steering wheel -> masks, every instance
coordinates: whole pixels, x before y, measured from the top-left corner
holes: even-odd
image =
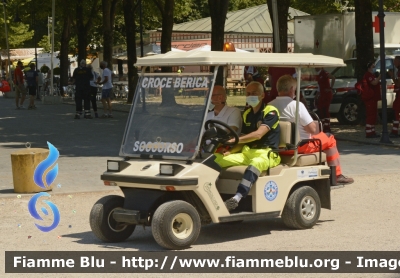
[[[239,143],[239,138],[237,134],[230,126],[223,122],[216,120],[211,119],[205,122],[205,128],[206,130],[211,129],[212,125],[216,128],[217,132],[216,138],[215,140],[220,143],[226,145],[233,146]],[[231,139],[234,139],[234,142],[226,142]]]

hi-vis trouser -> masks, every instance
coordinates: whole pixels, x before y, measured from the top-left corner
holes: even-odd
[[[262,172],[268,169],[279,165],[281,159],[277,153],[272,152],[270,148],[262,149],[251,149],[249,146],[245,145],[240,153],[236,153],[225,156],[217,152],[215,162],[219,164],[223,168],[234,166],[242,166],[240,165],[248,166],[240,183],[237,192],[241,194],[244,198],[250,192],[251,186],[255,183]]]
[[[216,152],[215,156],[216,156],[215,162],[224,168],[235,166],[248,166],[238,187],[237,192],[241,194],[244,198],[247,196],[250,190],[252,185],[255,183],[262,172],[267,170],[278,165],[281,160],[279,154],[272,152],[270,148],[258,149],[251,149],[249,146],[245,145],[242,149],[240,153],[235,153],[225,156]],[[264,112],[264,116],[271,111],[275,111],[279,114],[278,110],[272,106],[266,106],[263,111]],[[246,120],[247,113],[245,112],[243,115],[244,125],[250,125]],[[272,128],[274,129],[279,123],[278,121]]]

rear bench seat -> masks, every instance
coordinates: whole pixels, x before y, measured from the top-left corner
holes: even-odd
[[[295,127],[293,123],[285,121],[279,121],[280,129],[280,138],[279,149],[283,151],[287,149],[287,144],[295,145]],[[224,179],[230,179],[241,180],[245,171],[248,166],[235,166],[223,169],[222,168],[219,178]],[[298,154],[297,161],[293,166],[304,166],[317,165],[319,162],[319,152],[308,154]],[[289,167],[289,166],[293,161],[293,155],[281,155],[281,164],[275,167],[269,169],[270,175],[279,175],[282,170]],[[321,160],[322,163],[326,162],[326,155],[322,151]],[[263,171],[260,176],[267,176],[267,171]]]

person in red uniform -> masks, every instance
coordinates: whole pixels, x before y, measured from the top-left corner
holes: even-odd
[[[389,74],[392,79],[394,83],[394,92],[396,95],[395,99],[393,103],[393,108],[395,115],[395,117],[393,121],[393,125],[391,133],[389,136],[392,138],[398,138],[399,136],[398,131],[399,127],[400,113],[400,55],[395,57],[394,61],[394,65],[397,70],[397,74],[391,70],[390,69]]]
[[[280,77],[285,75],[289,75],[293,77],[296,77],[296,72],[295,68],[279,67],[269,67],[268,70],[270,86],[271,86],[271,91],[265,95],[264,100],[263,98],[264,103],[268,103],[273,100],[278,96],[278,92],[276,86],[277,82]]]
[[[362,82],[362,92],[361,96],[366,108],[366,127],[365,125],[366,138],[377,138],[380,136],[375,131],[375,124],[376,122],[378,109],[377,108],[377,102],[381,99],[380,82],[381,74],[376,78],[373,72],[374,64],[375,63],[371,62],[367,64],[367,71],[364,76]]]
[[[323,128],[323,132],[327,133],[327,132],[331,133],[330,124],[330,117],[329,108],[333,97],[333,93],[332,89],[335,82],[335,77],[328,72],[321,68],[316,68],[317,74],[316,78],[318,83],[319,90],[316,96],[316,103],[317,113],[322,122]]]
[[[271,90],[272,91],[266,92],[264,97],[263,102],[267,104],[273,100],[278,96],[278,92],[276,86],[277,82],[280,77],[285,75],[289,75],[296,79],[297,75],[295,68],[281,67],[269,67],[268,69],[269,79]],[[307,109],[309,109],[307,102],[302,94],[300,94],[300,101],[304,104]]]

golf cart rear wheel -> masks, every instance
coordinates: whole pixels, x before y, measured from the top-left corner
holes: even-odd
[[[282,214],[282,219],[285,225],[290,228],[303,229],[311,228],[315,225],[318,220],[320,215],[321,207],[320,199],[316,191],[312,188],[308,186],[304,186],[297,189],[293,192],[291,194],[287,200]]]
[[[135,225],[130,225],[123,223],[118,222],[114,220],[113,215],[114,210],[118,208],[122,208],[124,204],[124,197],[115,195],[110,195],[99,199],[93,207],[90,214],[90,225],[93,232],[100,240],[107,242],[120,242],[126,240],[133,232],[135,228]]]
[[[199,235],[201,227],[201,223],[199,215],[196,209],[191,204],[178,200],[165,203],[158,207],[153,216],[152,223],[152,233],[157,243],[161,246],[167,249],[182,249],[190,247],[197,239]]]

